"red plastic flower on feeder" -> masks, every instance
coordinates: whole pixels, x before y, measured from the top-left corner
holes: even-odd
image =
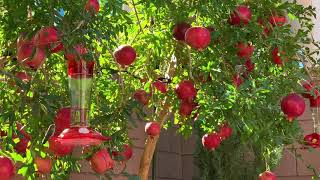
[[[310,146],[314,148],[316,148],[320,147],[320,135],[317,133],[313,133],[309,134],[304,137],[305,145]]]
[[[91,77],[93,76],[93,72],[95,63],[94,61],[89,61],[79,60],[71,59],[69,60],[68,61],[68,75],[73,78],[80,78],[87,77]]]
[[[61,143],[63,145],[76,145],[83,146],[94,145],[98,145],[104,142],[105,141],[111,140],[111,138],[109,137],[104,136],[99,133],[95,131],[90,128],[84,127],[70,127],[72,128],[65,129],[58,137],[57,141]]]

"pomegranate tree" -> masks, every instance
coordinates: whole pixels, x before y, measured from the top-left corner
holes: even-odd
[[[100,0],[68,1],[49,3],[29,1],[10,0],[2,3],[4,11],[0,15],[4,20],[0,22],[0,67],[1,91],[0,95],[1,121],[0,132],[5,132],[1,140],[1,152],[19,164],[18,171],[23,172],[25,179],[36,179],[39,174],[30,159],[30,155],[38,155],[50,157],[52,165],[51,176],[60,179],[67,179],[77,163],[83,162],[70,157],[77,146],[66,146],[66,142],[89,144],[72,135],[84,137],[94,131],[98,131],[104,136],[109,136],[113,138],[110,142],[92,141],[99,146],[89,146],[87,154],[94,170],[110,179],[131,155],[132,149],[127,146],[121,147],[124,143],[136,147],[135,140],[130,136],[137,119],[147,123],[144,149],[134,159],[140,166],[131,175],[136,175],[146,180],[151,176],[151,163],[156,147],[162,129],[173,129],[185,137],[196,137],[197,141],[194,150],[196,164],[200,167],[199,179],[257,179],[261,169],[275,168],[281,147],[292,143],[297,139],[304,141],[299,135],[298,123],[289,123],[284,119],[284,114],[291,120],[303,114],[304,104],[299,96],[282,97],[292,92],[302,93],[303,89],[298,83],[308,75],[300,65],[319,53],[317,39],[313,40],[310,35],[312,24],[308,17],[315,13],[312,8],[299,5],[294,1],[223,1],[200,3],[196,1],[152,1],[148,0],[130,1],[105,1]],[[309,85],[304,93],[312,108],[320,107],[320,98],[316,86]],[[86,106],[74,106],[72,111],[61,107],[72,107],[70,97],[79,96],[79,101]],[[245,158],[247,154],[254,154],[255,167]],[[81,125],[90,125],[90,129],[73,127],[80,118]],[[301,30],[290,24],[289,18],[300,23]],[[117,161],[119,156],[123,157],[112,171],[112,158]],[[74,87],[89,90],[83,93],[69,90]],[[24,132],[15,127],[18,122],[28,125],[23,128]],[[60,133],[69,127],[69,136]],[[315,137],[307,137],[308,142],[315,142]],[[16,86],[10,86],[10,82],[16,82]],[[21,83],[16,77],[22,79],[25,83]],[[107,153],[115,151],[111,157]],[[15,75],[18,71],[25,74]]]

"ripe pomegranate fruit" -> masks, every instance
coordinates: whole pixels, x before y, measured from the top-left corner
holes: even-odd
[[[36,40],[36,45],[41,47],[43,48],[48,45],[56,43],[59,39],[58,36],[58,32],[56,28],[51,26],[49,27],[44,27],[42,28],[37,32],[35,42]]]
[[[255,64],[252,62],[250,58],[248,58],[245,63],[246,69],[248,72],[253,72],[254,68],[255,68]]]
[[[178,23],[174,25],[173,32],[173,36],[176,40],[181,41],[185,41],[185,36],[186,32],[190,27],[191,29],[191,25],[187,23],[183,22],[179,23]]]
[[[309,92],[315,87],[315,83],[310,81],[306,81],[304,82],[303,82],[302,86]]]
[[[274,26],[283,26],[286,22],[287,21],[285,16],[282,16],[274,15],[269,17],[269,22]]]
[[[36,157],[35,160],[34,160],[39,173],[46,174],[47,174],[51,172],[52,164],[51,160],[48,156],[47,158]]]
[[[102,149],[93,154],[93,155],[90,161],[91,166],[92,168],[96,173],[103,174],[108,170],[112,169],[114,165],[114,161],[111,158],[107,149]]]
[[[60,108],[57,113],[54,121],[55,123],[55,130],[54,135],[58,136],[64,129],[70,128],[71,122],[71,108]]]
[[[141,90],[137,90],[134,94],[134,99],[143,105],[147,105],[149,101],[150,98],[148,93],[146,91],[139,89]]]
[[[208,134],[205,134],[202,138],[202,144],[204,147],[205,148],[209,150],[213,150],[217,148],[220,145],[221,141],[221,140],[218,134],[216,133],[212,133]]]
[[[64,56],[65,58],[66,59],[70,61],[73,60],[78,60],[82,58],[82,55],[84,55],[88,53],[88,50],[83,46],[85,45],[79,44],[75,45],[72,49],[67,50]]]
[[[187,101],[182,101],[182,103],[180,105],[179,114],[183,117],[185,117],[190,116],[193,110],[196,106],[194,102],[193,104],[191,101],[191,103]]]
[[[262,173],[259,175],[259,180],[276,180],[276,175],[273,173],[269,171],[266,171]]]
[[[234,86],[237,88],[239,88],[244,82],[244,81],[240,75],[238,74],[234,74],[232,78]]]
[[[223,140],[228,138],[232,135],[233,129],[229,126],[226,124],[225,124],[221,127],[220,128],[220,129],[218,133],[219,137]]]
[[[236,9],[231,15],[230,20],[229,18],[229,23],[232,25],[237,25],[237,26],[242,24],[244,25],[248,24],[252,17],[252,14],[250,8],[247,6],[241,5],[236,8]]]
[[[239,43],[238,43],[236,47],[237,49],[237,54],[239,58],[250,58],[252,55],[254,51],[254,46],[253,46],[249,44],[245,44],[241,42]]]
[[[100,5],[98,0],[88,0],[85,6],[85,10],[88,12],[95,12],[96,14],[98,13],[100,9]]]
[[[273,61],[276,65],[280,65],[280,67],[283,63],[283,61],[281,57],[280,58],[281,54],[285,54],[285,53],[284,51],[280,53],[279,54],[279,50],[278,47],[275,47],[272,51],[272,57]]]
[[[177,95],[180,100],[192,100],[196,97],[197,93],[197,92],[194,86],[193,82],[192,82],[188,80],[184,80],[180,82],[176,87],[175,91]]]
[[[209,30],[203,27],[191,27],[186,31],[185,38],[186,43],[191,46],[191,47],[200,51],[201,51],[208,47],[211,41],[211,34]]]
[[[127,145],[123,145],[123,151],[121,152],[116,151],[112,152],[112,155],[118,159],[122,161],[126,161],[130,159],[132,156],[133,154],[133,150],[132,149],[129,145],[125,144]]]
[[[320,135],[316,133],[312,133],[307,135],[304,137],[305,144],[308,146],[310,146],[314,148],[320,147]]]
[[[51,137],[50,137],[48,141],[49,141],[49,150],[57,156],[61,157],[71,154],[73,150],[73,146],[62,145],[61,143],[57,141],[55,136]]]
[[[15,75],[15,76],[24,82],[28,82],[32,79],[31,78],[26,72],[17,72]]]
[[[16,144],[14,148],[17,153],[21,154],[25,154],[28,147],[29,142],[30,140],[26,138],[21,138],[19,142]]]
[[[149,136],[154,137],[159,135],[160,134],[160,130],[161,128],[159,123],[155,122],[148,122],[145,126],[145,131]]]
[[[12,179],[15,174],[15,168],[14,164],[10,158],[2,156],[0,156],[0,176],[2,180],[8,180]]]
[[[158,90],[162,93],[164,94],[167,93],[167,89],[166,84],[161,81],[158,80],[152,83],[152,85]]]
[[[309,99],[310,103],[310,107],[320,107],[320,96],[314,97],[310,95]]]
[[[29,61],[31,56],[33,55],[34,47],[35,47],[33,42],[27,41],[29,42],[21,43],[22,44],[18,46],[20,46],[17,50],[17,59],[19,63],[24,64],[24,62]]]
[[[137,55],[136,56],[136,52],[134,48],[128,45],[121,45],[115,50],[113,54],[116,61],[118,63],[122,66],[128,66],[132,64],[135,60]]]
[[[281,104],[281,108],[284,113],[285,114],[286,114],[288,119],[290,122],[295,118],[303,114],[305,110],[306,105],[304,100],[302,97],[295,93],[292,93],[282,99]]]

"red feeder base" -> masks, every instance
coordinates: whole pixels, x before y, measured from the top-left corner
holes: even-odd
[[[90,128],[84,127],[72,127],[67,129],[66,129],[58,136],[57,141],[61,143],[63,145],[87,146],[90,145],[98,145],[104,142],[105,141],[111,140],[111,138],[109,137],[104,136],[99,133],[95,131]]]

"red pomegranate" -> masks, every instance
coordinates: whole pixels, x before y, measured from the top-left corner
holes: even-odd
[[[36,157],[34,161],[38,170],[38,172],[43,174],[47,174],[51,172],[52,164],[51,160],[48,156],[47,158]]]
[[[31,78],[26,72],[17,72],[15,75],[15,76],[24,82],[28,82],[32,79]]]
[[[237,54],[239,58],[250,58],[252,55],[254,51],[254,46],[253,46],[249,44],[245,44],[241,42],[239,44],[238,42],[236,49],[237,47]]]
[[[280,67],[283,63],[283,61],[281,57],[282,54],[286,54],[285,53],[283,50],[280,54],[279,51],[278,47],[275,47],[272,51],[272,57],[273,61],[276,65],[280,65]]]
[[[255,68],[255,64],[252,62],[250,58],[248,58],[245,63],[246,69],[248,72],[253,72],[254,68]]]
[[[276,175],[273,173],[269,171],[266,171],[262,173],[259,175],[259,180],[276,180]]]
[[[148,122],[145,126],[145,132],[150,136],[154,137],[159,135],[160,133],[161,128],[159,123],[155,122]]]
[[[15,174],[15,168],[14,164],[10,158],[2,156],[0,156],[0,176],[2,180],[8,180],[12,179]]]
[[[252,17],[252,14],[250,8],[247,6],[241,5],[236,8],[236,9],[231,15],[230,20],[229,18],[229,23],[232,25],[239,25],[244,24],[244,25],[248,24]]]
[[[244,82],[244,81],[240,75],[238,74],[234,74],[232,78],[234,86],[237,88],[239,88]]]
[[[95,12],[96,14],[98,13],[100,9],[100,5],[98,0],[88,0],[85,6],[85,10],[88,12]]]
[[[310,81],[304,81],[302,84],[303,87],[309,92],[315,87],[315,83]]]
[[[220,128],[220,129],[218,133],[219,136],[222,140],[225,139],[229,138],[232,134],[233,130],[229,125],[225,124],[221,127]]]
[[[141,90],[137,90],[134,94],[134,99],[143,105],[147,105],[149,101],[150,97],[149,95],[146,91],[139,89]]]
[[[133,151],[131,147],[130,146],[126,144],[127,145],[123,145],[123,151],[120,152],[116,151],[112,152],[112,155],[118,159],[122,161],[126,161],[130,159],[132,157],[133,153]]]
[[[93,155],[90,161],[91,166],[92,168],[96,173],[103,174],[108,170],[112,169],[114,165],[114,161],[111,158],[107,149],[102,149],[93,154]]]
[[[193,82],[192,82],[188,80],[184,80],[180,82],[176,87],[175,91],[177,95],[180,100],[192,100],[196,97],[197,93],[197,92],[194,86]]]
[[[191,101],[191,103],[187,101],[182,101],[182,103],[180,105],[179,114],[183,117],[185,117],[190,116],[193,110],[196,106],[194,102],[193,104]]]
[[[50,137],[48,141],[49,141],[49,150],[57,156],[61,157],[71,154],[73,150],[73,147],[71,146],[62,145],[61,143],[57,141],[55,136],[51,137]]]
[[[26,138],[21,138],[19,142],[16,144],[14,148],[17,153],[21,154],[25,154],[27,149],[28,149],[29,146],[28,145],[30,140]]]
[[[285,16],[282,16],[274,15],[269,17],[269,22],[274,26],[283,26],[286,22],[287,21]]]
[[[65,59],[70,60],[78,60],[82,58],[82,55],[84,55],[88,53],[88,50],[83,46],[85,45],[79,44],[78,44],[73,47],[73,48],[66,51],[65,56],[64,54]]]
[[[200,51],[201,51],[207,48],[209,45],[211,41],[211,34],[209,30],[203,27],[191,27],[186,31],[185,38],[186,43],[191,46],[191,47]]]
[[[162,93],[164,94],[167,93],[167,89],[166,84],[161,81],[158,80],[152,83],[152,85],[158,90]]]
[[[128,45],[121,45],[115,50],[113,54],[116,61],[118,63],[122,66],[128,66],[132,64],[135,60],[137,55],[136,56],[136,52],[134,48]]]
[[[209,134],[205,134],[202,138],[202,144],[204,147],[205,148],[209,150],[214,150],[220,145],[221,141],[221,140],[218,134],[216,133],[211,133]]]
[[[48,46],[48,45],[56,43],[59,39],[58,36],[58,32],[56,28],[52,26],[48,27],[44,27],[39,30],[36,35],[36,44],[37,46],[41,46],[43,49],[43,46]]]
[[[281,108],[284,113],[285,114],[286,114],[288,119],[290,122],[295,118],[303,114],[305,110],[306,105],[304,100],[302,97],[295,93],[292,93],[282,99],[281,104]]]
[[[316,133],[312,133],[307,135],[304,137],[305,144],[314,148],[320,147],[320,135]]]
[[[185,36],[186,32],[190,27],[191,29],[191,25],[187,23],[183,22],[179,23],[178,23],[174,25],[173,32],[173,36],[176,40],[181,41],[185,41]]]
[[[311,96],[308,97],[310,102],[310,107],[320,107],[320,96],[314,97],[309,94]]]
[[[58,136],[63,130],[69,128],[71,124],[71,108],[60,108],[57,113],[54,121],[55,123],[55,130],[54,135]]]
[[[26,42],[24,43],[20,43],[22,44],[18,46],[20,46],[17,50],[17,59],[19,63],[23,64],[28,61],[29,61],[31,56],[32,56],[34,51],[34,47],[35,47],[33,42]]]

